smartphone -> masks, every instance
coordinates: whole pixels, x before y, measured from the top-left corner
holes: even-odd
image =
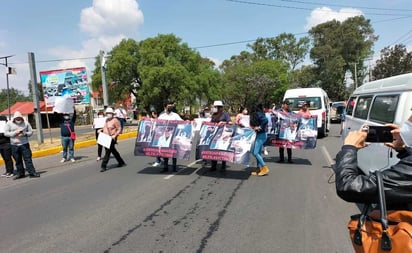
[[[366,142],[384,143],[387,142],[393,142],[393,137],[391,131],[394,130],[390,127],[384,126],[368,126],[368,132],[366,140]]]

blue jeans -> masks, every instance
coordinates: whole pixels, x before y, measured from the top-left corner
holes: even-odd
[[[261,132],[263,133],[257,133],[256,137],[253,151],[253,155],[255,156],[257,162],[257,166],[260,168],[264,166],[265,164],[265,163],[262,156],[261,157],[261,152],[263,145],[266,141],[267,137],[267,133],[265,132]]]
[[[15,161],[15,164],[17,172],[17,176],[22,176],[25,174],[23,164],[23,159],[27,172],[31,175],[36,173],[32,160],[32,154],[29,143],[25,143],[27,144],[17,145],[12,145],[12,154]]]
[[[71,136],[65,137],[67,136],[61,136],[61,140],[63,151],[63,158],[67,159],[67,149],[69,149],[69,159],[74,159],[74,141],[69,137]]]

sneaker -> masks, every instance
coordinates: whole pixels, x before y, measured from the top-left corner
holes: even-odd
[[[73,158],[70,159],[71,162],[75,162],[75,159]]]
[[[264,150],[264,155],[268,155],[268,152],[266,148]]]
[[[151,165],[154,167],[156,167],[160,165],[162,163],[155,162]]]
[[[64,159],[63,157],[60,162],[63,163],[66,161],[65,157]]]
[[[5,173],[0,176],[1,177],[6,177],[10,174],[9,173]]]
[[[9,174],[5,177],[10,178],[16,176],[12,173],[7,173]]]
[[[101,159],[101,157],[97,157],[96,161],[100,161]]]

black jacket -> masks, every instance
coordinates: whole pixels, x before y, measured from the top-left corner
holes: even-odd
[[[375,174],[364,175],[362,171],[357,166],[357,150],[354,146],[348,145],[344,145],[336,157],[336,163],[334,167],[336,175],[336,189],[338,196],[348,202],[365,203],[378,203],[377,180]],[[405,209],[412,210],[412,148],[407,148],[398,153],[399,162],[388,169],[382,171],[383,183],[384,183],[387,209]]]
[[[68,125],[69,125],[72,132],[75,132],[74,125],[75,125],[76,117],[76,112],[75,110],[72,116],[69,120],[65,120],[63,116],[63,114],[61,114],[61,121],[60,126],[61,132],[61,136],[68,137],[70,137],[70,131],[68,127]]]

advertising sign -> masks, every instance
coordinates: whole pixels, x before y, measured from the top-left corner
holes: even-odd
[[[40,74],[41,83],[42,83],[43,92],[47,107],[54,107],[55,102],[56,98],[68,95],[73,99],[75,104],[85,104],[90,103],[90,98],[89,89],[87,83],[87,73],[85,67],[81,67],[77,68],[63,69],[57,70],[41,71]]]

